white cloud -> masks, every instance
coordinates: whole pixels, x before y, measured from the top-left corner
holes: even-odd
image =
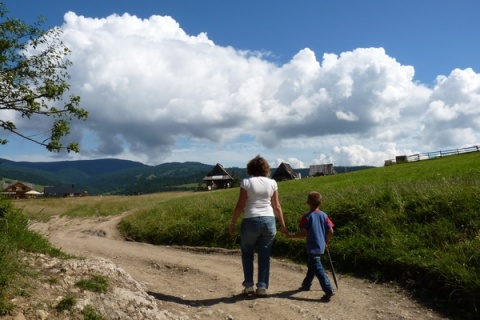
[[[346,113],[342,111],[337,111],[336,114],[337,118],[341,120],[350,121],[358,121],[358,117],[354,114],[351,112]]]
[[[424,126],[422,130],[423,142],[426,147],[437,149],[446,148],[456,148],[467,145],[475,145],[479,144],[480,138],[480,75],[476,73],[471,69],[462,70],[454,69],[448,77],[442,76],[437,78],[436,84],[432,92],[424,117]]]
[[[270,166],[273,168],[277,168],[282,163],[286,163],[288,164],[294,169],[308,168],[310,166],[308,165],[307,165],[302,161],[296,158],[289,158],[285,160],[281,158],[277,158],[274,162],[270,163]]]
[[[458,147],[466,142],[480,144],[480,75],[470,69],[455,70],[448,76],[438,77],[434,89],[414,82],[414,67],[402,65],[380,48],[360,48],[339,54],[324,53],[320,62],[312,50],[303,48],[285,65],[276,65],[261,54],[217,45],[204,33],[194,36],[186,34],[172,17],[153,16],[146,20],[126,14],[97,19],[79,16],[71,12],[65,15],[63,41],[72,51],[73,66],[69,71],[72,77],[72,91],[82,97],[82,105],[90,114],[87,122],[75,124],[73,130],[75,137],[82,139],[82,156],[90,158],[119,157],[157,164],[166,161],[200,161],[206,163],[222,162],[225,166],[244,166],[248,160],[260,153],[275,165],[284,160],[296,168],[327,162],[339,165],[383,165],[383,161],[413,150],[427,152],[432,149]]]

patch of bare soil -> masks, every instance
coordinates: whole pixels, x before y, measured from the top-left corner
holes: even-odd
[[[272,319],[333,319],[337,320],[368,319],[446,319],[445,317],[419,304],[396,286],[376,284],[349,276],[337,274],[339,288],[332,300],[326,303],[319,301],[323,293],[317,282],[309,292],[297,291],[306,271],[305,266],[272,259],[270,286],[267,298],[248,298],[241,295],[243,275],[239,250],[179,248],[124,241],[116,227],[123,215],[113,217],[84,219],[71,219],[55,217],[48,222],[36,222],[31,224],[31,228],[46,236],[53,245],[70,254],[86,257],[108,259],[126,271],[136,280],[146,286],[148,294],[155,298],[159,308],[186,319],[229,319],[233,320]]]

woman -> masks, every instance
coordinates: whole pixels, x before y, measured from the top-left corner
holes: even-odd
[[[242,263],[244,275],[244,279],[243,284],[244,288],[243,293],[249,296],[255,294],[253,277],[254,271],[254,256],[255,248],[258,244],[258,277],[256,294],[259,296],[266,296],[269,283],[270,259],[273,243],[276,233],[276,227],[275,216],[280,224],[282,233],[288,233],[284,220],[282,211],[278,196],[278,187],[275,180],[268,178],[270,171],[269,163],[259,155],[247,162],[247,172],[250,177],[242,181],[240,185],[240,193],[231,222],[229,229],[231,236],[234,232],[236,223],[240,215],[244,212],[240,233],[241,233],[241,241]]]

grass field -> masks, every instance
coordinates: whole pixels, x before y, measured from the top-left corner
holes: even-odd
[[[428,303],[453,310],[465,319],[477,319],[480,296],[480,153],[477,152],[328,176],[289,181],[279,183],[279,193],[287,225],[292,232],[296,231],[299,218],[307,210],[305,202],[308,193],[315,190],[321,192],[324,198],[322,209],[327,212],[335,224],[335,233],[330,250],[337,270],[369,278],[374,281],[396,281]],[[66,215],[74,217],[104,216],[135,210],[136,212],[123,220],[120,225],[122,232],[131,239],[155,244],[172,245],[210,246],[230,248],[238,248],[239,237],[229,237],[227,230],[238,195],[238,188],[208,192],[183,192],[161,193],[148,195],[25,200],[14,201],[16,207],[22,209],[27,218],[44,220],[53,215]],[[274,250],[274,255],[303,263],[305,259],[304,241],[289,240],[278,234]]]

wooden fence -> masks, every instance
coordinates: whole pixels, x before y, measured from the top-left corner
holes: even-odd
[[[475,152],[480,152],[480,146],[474,146],[470,147],[456,149],[430,152],[426,153],[421,153],[405,156],[407,155],[396,156],[396,159],[391,159],[385,160],[385,166],[394,164],[399,163],[413,162],[423,160],[433,159],[435,158],[466,153]]]

